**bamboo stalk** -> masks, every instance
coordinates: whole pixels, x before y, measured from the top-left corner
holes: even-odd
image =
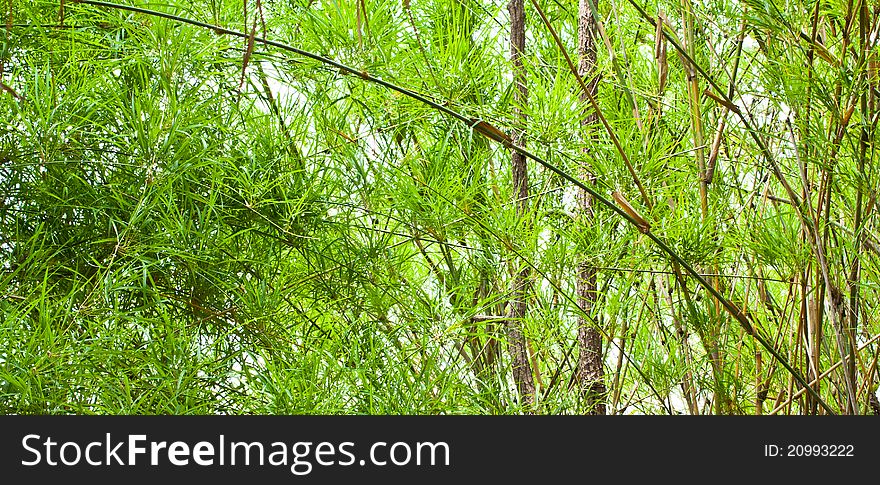
[[[585,400],[588,414],[601,415],[606,413],[606,389],[604,381],[604,364],[601,333],[585,316],[578,316],[578,342],[579,346],[578,377],[581,392]],[[578,46],[579,68],[576,74],[580,78],[594,78],[596,69],[597,55],[595,32],[601,28],[595,8],[595,3],[591,0],[581,0],[579,4],[578,19]],[[598,313],[597,270],[589,261],[589,255],[579,254],[576,273],[576,291],[579,305],[587,314],[594,315]],[[594,223],[594,198],[587,190],[578,189],[579,215],[585,226]],[[594,110],[586,115],[580,120],[585,139],[595,142],[596,138],[592,132],[599,116],[594,102]],[[582,104],[589,99],[595,100],[598,91],[598,83],[593,82],[580,96]],[[582,166],[580,176],[594,185],[597,178],[586,166]]]
[[[530,361],[527,340],[523,333],[523,324],[527,310],[527,295],[530,272],[528,265],[523,265],[516,272],[512,284],[509,315],[506,325],[508,338],[508,350],[511,356],[513,376],[524,407],[530,411],[535,405],[535,384],[533,370]],[[522,59],[525,49],[525,23],[524,0],[511,0],[508,6],[511,22],[510,45],[510,54],[513,67],[514,91],[514,102],[513,117],[519,128],[514,130],[511,139],[512,144],[522,146],[524,139],[524,129],[526,118],[523,108],[527,104],[528,94],[526,75]],[[518,151],[511,149],[511,161],[512,179],[514,187],[513,196],[516,203],[517,218],[524,223],[529,216],[528,201],[529,193],[526,157]]]

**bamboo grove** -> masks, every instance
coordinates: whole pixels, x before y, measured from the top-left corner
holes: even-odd
[[[0,87],[0,411],[32,414],[442,414],[879,414],[877,363],[880,332],[878,185],[874,136],[880,108],[880,7],[864,0],[662,0],[176,0],[170,1],[4,0]]]

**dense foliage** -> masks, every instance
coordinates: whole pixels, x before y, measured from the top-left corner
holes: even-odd
[[[578,315],[587,318],[603,335],[607,413],[871,413],[876,386],[879,252],[875,133],[878,112],[878,8],[863,1],[599,0],[597,79],[601,123],[583,127],[583,90],[560,48],[576,58],[578,4],[571,1],[527,1],[524,66],[529,90],[525,125],[515,117],[507,5],[499,0],[221,0],[125,1],[141,12],[74,0],[6,0],[0,69],[0,411],[15,413],[582,413],[589,405],[576,385]],[[537,391],[535,409],[526,409],[513,381],[506,339],[512,281],[521,265],[531,267],[523,328]],[[480,119],[507,133],[522,128],[529,158],[529,212],[517,213],[511,178],[509,142],[475,127]],[[596,179],[588,185],[611,202],[614,191],[651,225],[646,231],[599,202],[592,218],[580,217],[575,184],[586,166]],[[585,316],[575,297],[576,265],[585,259],[597,271],[598,303]],[[684,268],[690,266],[732,307],[727,307]],[[265,38],[314,55],[310,56],[260,41]],[[228,29],[241,35],[184,22],[188,19]],[[815,385],[806,393],[794,373]],[[744,320],[772,347],[755,340]]]

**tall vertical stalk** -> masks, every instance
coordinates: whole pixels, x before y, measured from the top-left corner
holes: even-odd
[[[512,361],[513,376],[518,389],[523,407],[532,408],[535,403],[535,385],[522,324],[526,314],[527,306],[526,302],[530,267],[523,262],[514,277],[507,324],[508,348]],[[526,115],[524,111],[528,96],[526,73],[522,59],[525,49],[525,23],[524,0],[511,0],[508,6],[511,21],[510,54],[514,72],[514,116],[517,126],[514,130],[511,138],[514,144],[522,146],[524,142],[524,129],[526,122]],[[512,177],[517,217],[523,223],[528,216],[528,201],[529,193],[526,157],[519,151],[511,150]]]
[[[586,409],[589,414],[601,415],[606,413],[602,342],[601,333],[585,315],[578,315],[578,341],[579,345],[578,376],[581,391],[586,402]],[[595,35],[596,23],[591,11],[591,0],[580,0],[578,16],[578,36],[579,74],[582,79],[594,79],[596,70],[597,52]],[[595,315],[598,298],[597,287],[597,271],[586,254],[579,254],[576,290],[578,304],[586,314]],[[585,225],[592,224],[594,219],[594,203],[592,195],[584,189],[578,189],[579,216]],[[595,110],[585,111],[581,124],[588,140],[595,140],[595,131],[598,118]],[[587,166],[582,165],[580,177],[588,183],[595,185],[596,177]],[[598,93],[598,82],[594,80],[588,87],[591,96],[595,99]],[[588,102],[587,93],[581,93],[580,97],[585,106]]]
[[[863,193],[865,180],[859,180],[856,192],[856,202],[853,226],[854,242],[852,259],[848,283],[850,294],[847,333],[850,344],[848,356],[849,360],[846,364],[848,368],[848,375],[856,376],[856,366],[855,344],[859,323],[861,266],[860,253],[862,242],[862,217]],[[869,14],[866,2],[860,2],[859,15],[859,44],[861,56],[866,56],[863,63],[869,67],[872,59],[866,57],[874,54],[867,52],[869,24]],[[869,135],[868,124],[863,121],[861,127],[858,162],[859,173],[866,174],[866,160],[872,133]],[[860,110],[864,121],[872,118],[868,96],[870,88],[874,81],[870,75],[866,79],[867,89],[862,90],[860,98]]]
[[[689,100],[694,149],[699,177],[699,195],[701,220],[704,224],[708,224],[709,214],[708,191],[710,182],[709,173],[705,158],[703,125],[702,118],[700,81],[693,63],[682,57],[686,78],[686,86]],[[707,302],[709,313],[714,324],[709,326],[707,331],[701,332],[701,339],[711,362],[715,385],[713,402],[716,414],[725,414],[729,407],[724,376],[723,362],[720,351],[720,319],[715,318],[721,314],[719,305],[715,302]],[[682,10],[684,34],[684,46],[691,60],[696,60],[696,48],[693,6],[689,0],[682,0]],[[713,276],[708,282],[718,289],[718,283]],[[678,283],[684,287],[683,279],[679,278]],[[719,269],[715,266],[712,273],[718,273]],[[710,237],[717,238],[713,231]]]

